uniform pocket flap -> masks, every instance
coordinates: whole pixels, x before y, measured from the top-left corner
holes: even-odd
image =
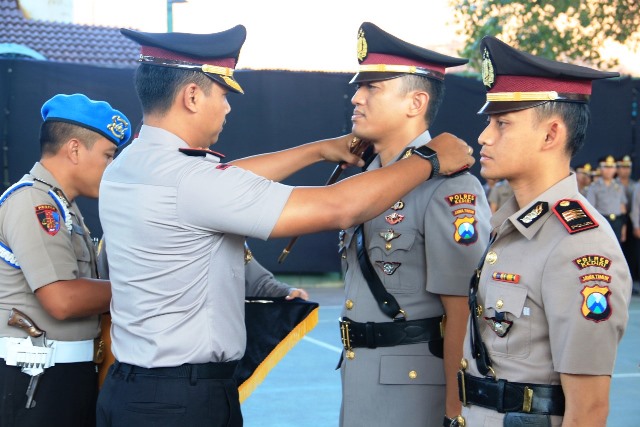
[[[444,369],[442,360],[433,356],[421,355],[410,355],[406,356],[394,355],[389,355],[385,356],[381,356],[380,371],[380,384],[421,384],[440,385],[445,384]]]
[[[499,312],[508,312],[519,318],[521,316],[527,296],[527,289],[523,286],[513,284],[491,283],[487,286],[487,290],[485,300],[485,308],[492,308]]]
[[[372,248],[384,248],[385,254],[390,254],[397,250],[409,251],[412,247],[415,241],[415,235],[409,232],[405,233],[396,231],[399,236],[389,241],[389,248],[385,245],[383,236],[388,233],[388,229],[383,229],[381,230],[377,230],[375,238],[370,239],[368,250],[371,254]]]

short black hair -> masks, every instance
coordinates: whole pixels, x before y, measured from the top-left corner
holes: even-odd
[[[425,119],[427,126],[431,126],[437,115],[444,98],[445,92],[445,87],[444,82],[437,80],[415,75],[410,75],[408,74],[401,77],[403,80],[403,87],[406,93],[416,90],[427,92],[429,96],[429,101],[425,115]]]
[[[574,157],[584,145],[587,130],[590,120],[590,110],[588,104],[584,103],[568,102],[559,102],[551,101],[532,108],[534,108],[538,121],[557,115],[562,119],[566,126],[567,132],[567,142],[565,148],[570,157]]]
[[[90,150],[96,141],[103,136],[96,132],[74,124],[57,121],[46,121],[41,125],[40,134],[40,147],[42,156],[48,156],[57,154],[63,144],[71,139],[76,138]]]
[[[140,64],[135,74],[135,85],[138,97],[141,103],[143,112],[147,113],[152,112],[162,114],[167,112],[171,107],[178,91],[182,87],[190,83],[195,83],[208,95],[213,84],[212,80],[200,71],[188,70],[150,65],[144,64]]]

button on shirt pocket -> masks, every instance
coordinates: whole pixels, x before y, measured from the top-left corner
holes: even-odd
[[[531,334],[530,331],[531,325],[529,316],[523,313],[527,297],[527,287],[516,284],[508,284],[489,282],[486,289],[485,302],[486,313],[482,316],[491,317],[495,317],[496,313],[504,313],[507,321],[514,322],[506,336],[500,337],[492,331],[482,336],[490,338],[488,344],[494,352],[516,357],[524,357],[528,356],[530,349]]]
[[[380,372],[380,384],[423,384],[438,385],[445,384],[443,361],[433,356],[423,355],[387,355],[381,357]]]

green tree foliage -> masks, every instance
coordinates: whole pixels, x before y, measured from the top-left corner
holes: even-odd
[[[601,56],[601,49],[607,41],[614,41],[625,45],[637,53],[640,46],[640,0],[552,0],[548,1],[477,0],[449,0],[450,5],[455,8],[454,21],[462,27],[460,31],[466,38],[466,46],[459,52],[463,57],[470,58],[470,65],[476,72],[480,70],[481,57],[479,53],[480,40],[487,35],[492,35],[517,48],[546,58],[564,61],[580,62],[604,69],[615,67],[619,61],[615,58],[608,59]]]

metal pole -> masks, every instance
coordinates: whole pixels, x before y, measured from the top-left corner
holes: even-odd
[[[172,31],[173,33],[173,25],[172,8],[173,4],[172,0],[167,0],[167,32],[171,33]]]

